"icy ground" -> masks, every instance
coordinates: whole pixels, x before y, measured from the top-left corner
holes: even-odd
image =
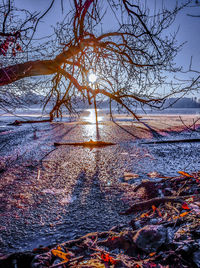
[[[196,123],[196,131],[192,131],[184,126],[178,117],[160,116],[162,117],[145,116],[140,120],[144,123],[132,122],[131,118],[121,115],[116,117],[117,125],[109,120],[109,116],[101,112],[99,114],[99,137],[97,137],[94,110],[88,110],[83,113],[80,118],[63,118],[62,122],[27,124],[16,126],[6,125],[17,118],[6,115],[0,117],[0,198],[1,209],[0,228],[1,232],[0,243],[1,253],[32,249],[41,245],[47,245],[71,239],[89,232],[107,230],[115,225],[129,222],[129,217],[119,215],[120,211],[125,210],[129,205],[126,196],[129,185],[139,183],[142,179],[159,180],[159,176],[176,176],[178,171],[194,172],[200,169],[200,142],[152,144],[144,143],[149,141],[183,139],[200,139],[200,131]],[[82,147],[68,146],[55,147],[53,142],[76,142],[94,140],[98,138],[104,141],[116,142],[116,145],[107,147],[90,149]],[[183,117],[185,123],[189,123],[191,118]],[[125,177],[132,173],[132,179]],[[35,116],[34,112],[31,116]]]

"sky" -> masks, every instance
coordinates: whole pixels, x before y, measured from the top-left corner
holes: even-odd
[[[174,32],[179,28],[177,36],[177,40],[179,44],[185,43],[183,49],[178,55],[175,60],[178,66],[182,66],[184,71],[187,71],[189,68],[191,56],[193,60],[192,68],[200,72],[200,3],[196,5],[196,0],[194,0],[192,5],[179,13],[170,31]],[[38,32],[39,36],[44,36],[53,32],[52,28],[50,26],[54,24],[62,18],[61,5],[61,0],[56,0],[54,6],[41,22],[38,28]],[[42,12],[48,8],[52,0],[14,0],[16,6],[34,11],[40,11]],[[112,14],[108,14],[106,20],[105,18],[106,27],[113,27],[114,18]],[[155,4],[155,0],[147,0],[148,4],[152,7],[152,11],[155,7],[159,8],[159,4],[161,3],[161,0],[157,0],[156,5]],[[164,4],[167,8],[171,8],[174,4],[176,0],[163,0]],[[70,0],[63,0],[64,8],[69,10],[70,6]],[[194,15],[199,15],[199,17],[192,17],[187,14]],[[178,0],[179,3],[186,2],[186,0]]]
[[[196,0],[194,0],[194,4],[190,8],[186,8],[185,10],[180,12],[173,26],[172,30],[176,31],[179,26],[179,31],[177,37],[178,42],[182,43],[186,42],[182,51],[177,58],[179,64],[180,64],[186,68],[189,66],[191,56],[193,56],[193,64],[194,68],[200,70],[200,63],[199,65],[200,59],[200,4],[198,5],[195,4]],[[39,31],[41,35],[46,35],[47,32],[52,30],[49,26],[53,24],[57,21],[62,17],[61,8],[61,0],[56,0],[56,3],[52,9],[45,17],[42,21],[39,26]],[[52,0],[15,0],[16,6],[34,11],[41,11],[46,9],[50,4]],[[175,0],[165,0],[165,7],[170,7],[174,5]],[[68,0],[63,1],[65,8],[70,8],[70,1]],[[154,7],[155,5],[154,0],[149,0],[149,3]],[[195,15],[199,15],[199,17],[191,17],[186,14]],[[112,21],[108,19],[107,25],[113,24]],[[186,0],[182,1],[179,0],[179,2],[186,2]],[[110,15],[109,13],[109,18],[111,18]]]
[[[185,67],[186,69],[188,65],[189,65],[191,56],[193,57],[193,63],[194,69],[196,69],[200,71],[200,6],[195,7],[187,8],[183,11],[177,16],[177,20],[175,23],[174,28],[179,27],[180,27],[177,37],[177,40],[181,43],[182,43],[186,42],[184,46],[182,51],[180,53],[177,58],[179,63]],[[193,17],[188,15],[199,15],[199,17]]]

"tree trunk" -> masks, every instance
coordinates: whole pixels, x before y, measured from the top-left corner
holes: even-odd
[[[96,96],[94,96],[94,105],[95,111],[96,125],[96,137],[98,141],[100,137],[99,133],[98,120],[98,115],[96,101]]]
[[[36,76],[43,75],[50,75],[56,72],[56,65],[54,60],[47,60],[39,61],[41,60],[37,61],[31,61],[24,63],[14,65],[10,66],[0,69],[0,86],[6,85],[26,77]]]

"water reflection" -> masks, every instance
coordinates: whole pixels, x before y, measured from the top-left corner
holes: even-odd
[[[83,130],[83,136],[84,140],[92,140],[97,141],[95,140],[100,140],[101,136],[100,138],[99,127],[99,123],[103,121],[104,119],[104,115],[103,117],[101,112],[101,114],[99,114],[99,110],[97,108],[98,120],[96,123],[96,116],[95,109],[87,109],[84,113],[82,117],[81,116],[81,120],[88,123],[89,124],[84,125]]]
[[[92,123],[96,123],[96,118],[94,109],[92,110],[91,110],[87,120],[88,120],[88,122]]]
[[[90,124],[96,124],[96,120],[95,109],[87,109],[87,111],[86,109],[81,117],[81,120]],[[101,110],[97,109],[98,117],[98,122],[102,122],[103,120],[102,112],[100,115],[100,111]]]
[[[97,125],[85,125],[83,128],[83,134],[82,132],[83,138],[86,141],[92,140],[94,141],[98,140],[99,135],[99,131],[96,126]],[[98,132],[98,136],[97,134]]]

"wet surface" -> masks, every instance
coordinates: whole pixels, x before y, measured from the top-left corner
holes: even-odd
[[[137,127],[124,121],[123,128],[109,121],[109,115],[100,114],[98,134],[94,120],[94,111],[86,111],[78,122],[67,123],[63,122],[16,126],[8,126],[0,130],[0,181],[0,197],[1,211],[0,226],[1,234],[0,243],[1,253],[32,249],[41,245],[47,245],[65,241],[93,231],[100,231],[107,230],[115,225],[127,223],[130,219],[126,216],[122,216],[118,213],[126,208],[128,204],[124,202],[124,195],[132,183],[138,183],[143,179],[150,179],[147,173],[154,172],[167,176],[176,175],[178,170],[183,170],[187,172],[200,170],[200,143],[186,144],[158,144],[154,145],[142,144],[143,141],[155,139],[167,139],[179,137],[176,132],[167,132],[162,136],[157,136],[147,128]],[[66,146],[54,147],[54,142],[82,141],[95,140],[99,138],[104,141],[116,142],[117,144],[113,146],[92,149],[72,146]],[[124,179],[125,172],[131,172],[138,175],[137,178],[131,180],[127,183]],[[182,132],[181,138],[191,136],[190,132]],[[192,135],[199,136],[198,131]]]

